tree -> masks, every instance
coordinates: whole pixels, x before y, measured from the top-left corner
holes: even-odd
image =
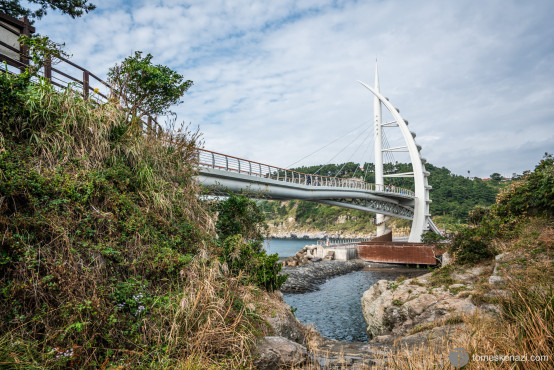
[[[194,83],[189,80],[183,81],[184,77],[166,66],[152,64],[152,54],[147,54],[144,58],[141,51],[136,51],[134,56],[127,57],[122,63],[111,68],[108,74],[109,82],[132,120],[136,120],[145,115],[153,116],[173,113],[168,109],[172,105],[180,103],[180,98]]]
[[[255,203],[244,195],[238,195],[230,193],[227,200],[216,203],[215,209],[218,214],[216,229],[219,239],[223,240],[231,236],[240,234],[245,240],[259,242],[261,244],[264,240],[268,229],[263,212]]]
[[[279,289],[286,280],[286,276],[280,275],[281,265],[277,254],[267,255],[263,247],[264,235],[267,230],[267,225],[262,211],[255,203],[244,195],[238,195],[230,193],[227,200],[218,202],[215,206],[218,216],[216,227],[218,235],[218,244],[220,248],[220,260],[226,263],[230,272],[238,276],[245,276],[252,282],[269,291]]]
[[[491,180],[494,181],[499,182],[503,180],[503,178],[501,174],[495,172],[490,175]]]
[[[63,14],[67,14],[74,18],[78,17],[95,9],[95,5],[88,3],[88,0],[28,0],[27,3],[37,4],[41,7],[35,11],[22,5],[20,0],[0,0],[0,11],[16,18],[24,16],[24,17],[40,19],[47,14],[47,9],[59,10]]]

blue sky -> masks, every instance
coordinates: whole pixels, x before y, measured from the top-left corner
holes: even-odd
[[[364,123],[369,127],[372,114],[372,96],[356,80],[372,84],[376,55],[379,60],[381,90],[409,121],[424,156],[430,163],[446,167],[459,174],[487,177],[494,171],[507,176],[533,168],[545,152],[554,153],[554,2],[537,0],[525,2],[508,0],[458,1],[287,1],[117,1],[93,0],[98,9],[76,20],[53,12],[35,23],[38,32],[65,44],[74,61],[104,78],[109,67],[138,50],[153,54],[155,63],[168,65],[195,83],[179,106],[175,107],[179,120],[200,127],[205,141],[205,148],[274,165],[285,167]],[[356,132],[303,160],[298,165],[325,163],[357,137]],[[368,142],[362,137],[334,160],[372,161],[372,156],[361,157]],[[397,133],[389,131],[391,144],[398,140]],[[406,161],[404,157],[396,155],[395,160]]]

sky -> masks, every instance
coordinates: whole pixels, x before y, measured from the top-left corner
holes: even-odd
[[[495,171],[507,177],[533,169],[545,152],[554,153],[554,4],[551,0],[518,1],[514,0],[449,1],[341,0],[271,1],[249,0],[134,1],[92,0],[98,9],[77,19],[51,11],[34,25],[39,33],[64,44],[73,61],[105,79],[109,68],[136,51],[153,54],[153,63],[167,65],[194,83],[175,110],[179,121],[200,129],[206,149],[281,167],[334,163],[373,161],[372,137],[373,97],[357,80],[373,85],[375,64],[378,59],[381,91],[408,121],[428,162],[461,175],[486,178]],[[398,129],[388,128],[389,145],[394,146],[400,139]],[[408,161],[398,153],[389,160]]]

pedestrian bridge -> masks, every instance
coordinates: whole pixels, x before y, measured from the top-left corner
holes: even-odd
[[[225,190],[235,192],[246,192],[251,196],[264,199],[281,200],[299,199],[364,211],[384,214],[390,216],[407,219],[413,219],[414,215],[415,194],[412,190],[385,185],[377,185],[360,180],[307,174],[294,171],[240,158],[203,149],[197,149],[199,168],[199,181],[202,185],[218,191]]]

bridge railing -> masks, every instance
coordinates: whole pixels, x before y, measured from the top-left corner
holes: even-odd
[[[200,167],[217,169],[242,174],[302,185],[315,187],[320,186],[343,188],[381,192],[392,193],[409,196],[415,196],[414,192],[410,190],[387,185],[377,185],[360,180],[308,174],[281,168],[220,153],[203,149],[197,148],[198,154],[198,162]]]
[[[107,102],[110,98],[120,99],[122,94],[90,71],[78,65],[63,57],[59,56],[54,64],[50,59],[44,61],[44,66],[36,72],[36,76],[30,80],[36,83],[41,78],[47,81],[59,91],[69,89],[79,94],[86,100],[93,100],[100,104]],[[27,48],[19,43],[18,39],[21,34],[29,36],[36,31],[26,18],[17,19],[0,12],[0,68],[0,73],[5,72],[13,74],[19,74],[29,67],[30,56]],[[162,132],[162,127],[156,120],[145,113],[140,118],[143,122],[143,128],[151,132]]]
[[[317,240],[316,243],[317,245],[326,246],[351,246],[352,244],[356,244],[362,242],[368,242],[372,240],[372,238],[348,238],[344,239],[335,239],[321,240]]]

